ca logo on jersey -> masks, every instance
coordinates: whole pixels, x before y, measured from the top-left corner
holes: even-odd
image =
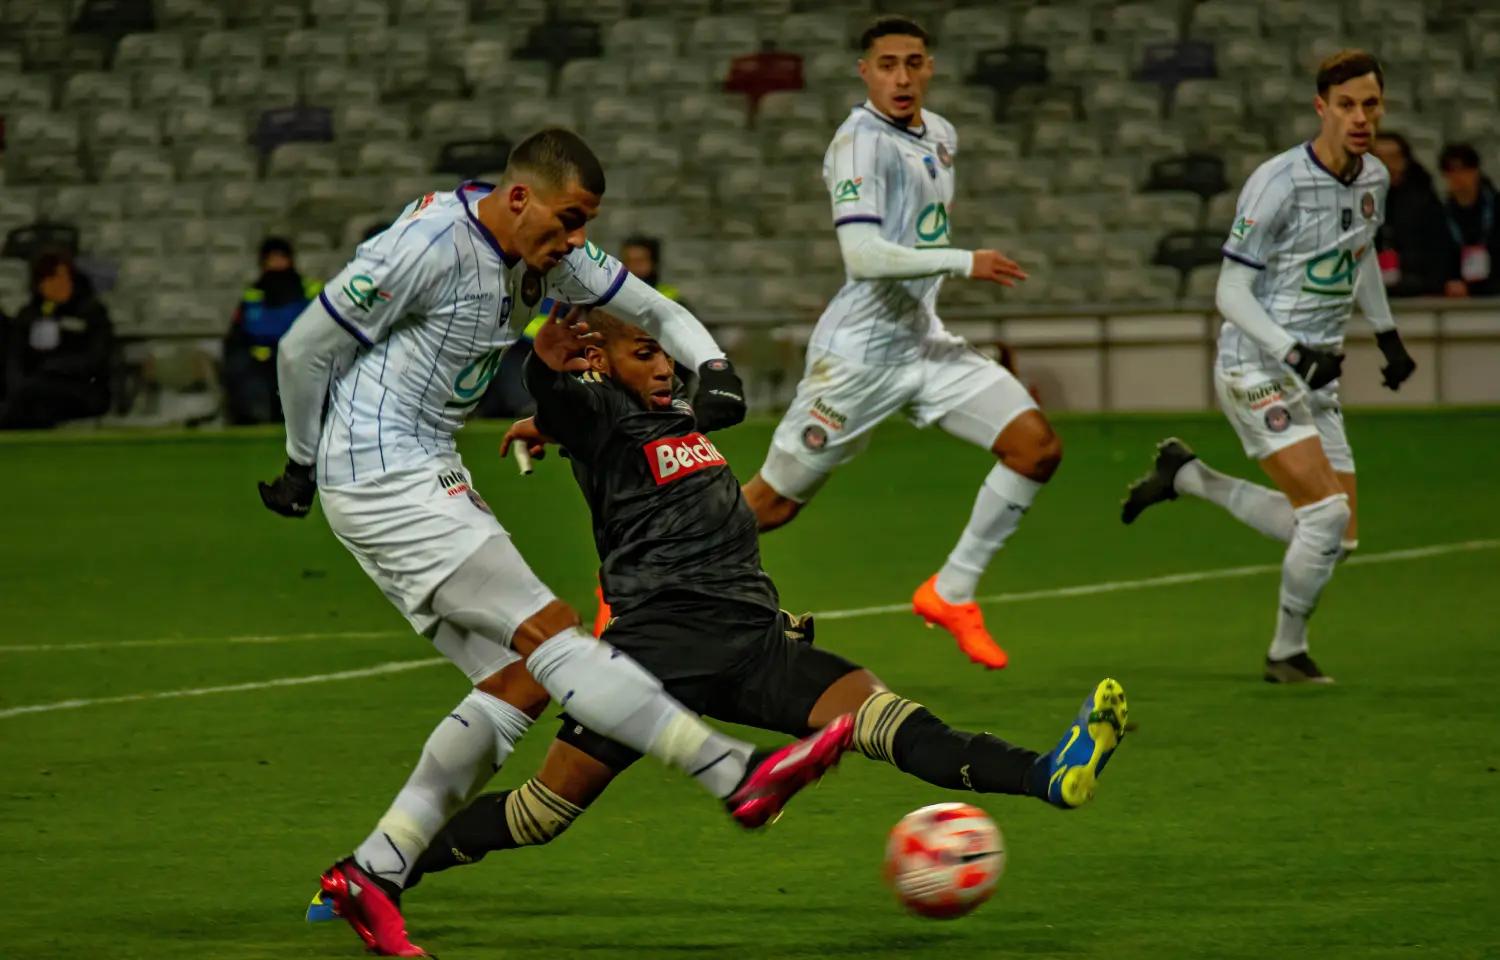
[[[1305,292],[1330,296],[1345,296],[1352,295],[1359,259],[1366,248],[1362,247],[1354,251],[1342,250],[1330,250],[1310,260],[1305,267],[1305,282],[1301,289]]]
[[[341,289],[342,294],[348,299],[353,306],[368,314],[377,301],[384,302],[391,300],[391,294],[379,289],[372,277],[364,274],[359,274],[351,277],[346,281]]]
[[[486,389],[498,370],[503,348],[495,348],[463,368],[456,377],[453,386],[453,398],[444,405],[449,408],[466,408],[477,404],[484,394]]]
[[[606,260],[607,256],[604,251],[591,241],[586,241],[584,248],[585,255],[600,266],[606,266]]]
[[[835,185],[833,193],[833,202],[837,204],[858,201],[863,177],[839,180]]]
[[[917,247],[948,246],[949,217],[943,202],[936,202],[926,205],[919,214],[916,223]]]

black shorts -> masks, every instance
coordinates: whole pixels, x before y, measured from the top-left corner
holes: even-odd
[[[662,682],[667,692],[689,709],[708,717],[801,737],[810,732],[807,721],[814,704],[835,681],[860,667],[835,654],[787,636],[784,615],[759,606],[718,600],[701,594],[673,593],[661,595],[612,621],[601,639],[628,654]],[[637,752],[588,730],[564,712],[559,737],[619,772],[640,756]]]

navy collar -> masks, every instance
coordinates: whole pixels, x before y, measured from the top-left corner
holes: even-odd
[[[914,131],[908,126],[901,125],[871,106],[869,101],[862,103],[859,107],[891,127],[916,139],[923,139],[927,128],[925,121],[920,131]]]
[[[507,268],[513,267],[521,258],[517,255],[510,254],[505,251],[491,232],[475,215],[466,195],[470,192],[479,192],[484,196],[496,189],[493,184],[475,180],[462,182],[455,192],[461,202],[470,221],[500,258]]]
[[[1323,171],[1342,185],[1347,187],[1353,184],[1363,172],[1363,156],[1359,157],[1356,168],[1348,179],[1344,179],[1326,167],[1316,155],[1312,141],[1306,141],[1305,146],[1306,152],[1317,168]]]

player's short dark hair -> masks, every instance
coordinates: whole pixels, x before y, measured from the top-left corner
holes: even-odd
[[[1466,143],[1453,143],[1445,146],[1439,155],[1439,169],[1445,172],[1455,169],[1477,169],[1480,165],[1480,157],[1475,147]]]
[[[563,186],[576,179],[585,190],[598,196],[605,194],[606,180],[600,161],[583,139],[571,131],[560,128],[547,128],[529,136],[516,145],[508,157],[505,174],[507,180],[523,170],[542,177],[555,186]]]
[[[1316,85],[1319,96],[1326,96],[1331,87],[1365,75],[1373,73],[1380,89],[1384,89],[1383,70],[1379,62],[1372,54],[1360,49],[1345,49],[1331,55],[1322,61],[1316,73]]]
[[[894,35],[915,37],[926,45],[931,43],[931,38],[921,25],[911,18],[899,15],[883,15],[874,20],[861,35],[859,43],[861,51],[868,51],[875,40],[881,37]]]
[[[602,344],[607,344],[629,336],[632,332],[640,328],[602,309],[595,308],[588,311],[585,318],[590,331],[600,335]]]

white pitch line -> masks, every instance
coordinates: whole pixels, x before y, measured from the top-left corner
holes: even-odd
[[[403,672],[449,662],[444,656],[416,660],[392,661],[371,667],[314,675],[278,678],[262,681],[97,698],[75,699],[0,709],[0,719],[30,714],[51,712],[97,706],[156,700],[185,698],[341,681]]]
[[[265,681],[88,699],[78,699],[0,709],[0,719],[28,714],[77,709],[93,706],[191,697],[340,681],[402,672],[447,662],[442,656],[417,660],[387,662],[373,667],[307,676],[277,678]],[[996,604],[1091,595],[1245,577],[1280,571],[1280,564],[1260,564],[1168,575],[1134,580],[1114,581],[994,595],[978,598],[980,604]],[[1500,539],[1479,539],[1367,554],[1355,554],[1345,565],[1371,565],[1500,548]],[[910,611],[910,604],[893,604],[815,613],[821,620],[842,619]],[[241,642],[270,642],[271,638],[229,638]]]
[[[385,630],[381,631],[350,631],[252,635],[186,638],[174,637],[117,641],[87,641],[55,643],[0,645],[0,654],[13,653],[43,653],[111,649],[232,644],[267,644],[315,640],[364,639],[383,637],[412,636],[410,631]]]
[[[1013,603],[1032,600],[1077,597],[1210,581],[1240,578],[1281,571],[1281,564],[1257,564],[1129,580],[1104,582],[991,595],[975,598],[980,605]],[[1346,561],[1345,565],[1370,565],[1499,548],[1500,539],[1479,539],[1367,554],[1357,553]],[[814,613],[817,619],[830,620],[908,612],[912,609],[908,602]]]

